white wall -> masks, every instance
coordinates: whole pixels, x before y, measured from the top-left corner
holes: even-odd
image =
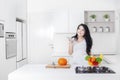
[[[79,23],[84,22],[84,13],[83,15],[84,10],[116,10],[115,3],[115,1],[113,0],[81,0],[83,1],[77,0],[29,0],[28,3],[29,27],[29,41],[28,39],[29,44],[28,53],[29,62],[34,63],[47,63],[49,59],[48,59],[51,55],[51,51],[50,47],[47,46],[52,43],[51,39],[46,36],[47,34],[46,28],[47,30],[51,24],[50,25],[51,17],[52,17],[50,13],[53,12],[58,11],[62,9],[63,10],[67,9],[71,12],[69,13],[77,14],[77,11],[80,12],[80,18],[81,18]],[[117,27],[119,26],[116,26],[116,28],[115,33],[105,34],[96,34],[92,37],[95,39],[94,42],[95,44],[97,41],[96,47],[100,48],[102,48],[98,50],[104,50],[100,52],[108,53],[107,52],[111,53],[115,53],[116,51],[116,39],[118,32]],[[72,25],[72,20],[71,22],[67,24],[70,26]],[[103,47],[106,43],[106,48],[108,47],[108,49],[105,49]],[[98,43],[98,42],[102,41],[102,46],[99,46],[101,43]],[[98,53],[101,51],[96,50],[96,53]],[[58,24],[61,25],[62,27],[62,24]],[[108,50],[110,51],[105,51]],[[74,16],[73,14],[72,16]],[[47,38],[47,42],[46,40]],[[43,14],[44,13],[46,14]],[[43,32],[40,32],[41,31]]]

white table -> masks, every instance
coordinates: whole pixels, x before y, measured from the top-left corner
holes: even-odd
[[[8,80],[114,80],[112,79],[116,80],[120,80],[120,73],[116,71],[119,71],[116,69],[119,69],[115,67],[117,66],[113,67],[115,68],[114,72],[115,70],[116,74],[93,74],[95,73],[89,74],[76,74],[74,69],[76,65],[72,65],[71,68],[67,69],[50,68],[45,68],[45,65],[35,64],[28,64],[24,66],[9,74],[8,76]]]

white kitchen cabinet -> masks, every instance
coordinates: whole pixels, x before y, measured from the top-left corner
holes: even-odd
[[[17,0],[17,4],[16,17],[21,19],[26,20],[27,18],[27,0]]]
[[[0,20],[4,20],[4,15],[5,17],[4,12],[5,14],[5,9],[3,9],[5,2],[4,0],[0,0]]]
[[[9,0],[0,0],[0,22],[3,21],[4,23],[4,33],[7,32],[15,32],[16,28],[15,30],[16,21],[15,23],[16,19],[16,0],[11,0],[13,1]],[[7,77],[8,79],[8,74],[16,69],[16,57],[11,58],[7,59],[6,58],[6,54],[5,47],[6,49],[5,44],[5,38],[0,38],[0,80],[8,80]]]
[[[5,47],[6,49],[5,42],[6,44],[5,39],[5,37],[1,38],[0,39],[0,80],[8,80],[7,77],[8,79],[8,74],[16,69],[16,57],[11,57],[13,58],[6,59],[6,52]]]
[[[27,25],[24,23],[22,24],[23,28],[23,59],[27,58]]]
[[[27,55],[27,40],[26,42],[27,38],[27,31],[26,24],[24,22],[18,21],[16,23],[17,31],[16,29],[17,34],[16,32],[17,36],[17,68],[18,68],[23,65],[27,63],[26,61]],[[25,61],[24,62],[24,60],[25,60]]]
[[[53,17],[51,26],[55,27],[54,28],[55,33],[68,33],[69,19],[68,10],[62,10],[56,11],[56,9],[53,13]]]
[[[0,38],[0,80],[4,79],[3,78],[3,74],[6,74],[4,73],[3,72],[3,68],[4,70],[3,65],[5,57],[4,55],[5,53],[5,38]]]
[[[0,3],[5,6],[1,7],[4,9],[0,9],[4,11],[2,17],[3,15],[3,20],[4,20],[6,24],[5,28],[5,32],[15,32],[16,28],[15,25],[16,27],[16,21],[15,23],[16,19],[16,0],[11,0],[13,1],[8,0],[6,3],[6,0],[4,0],[4,3],[2,3],[4,4]]]
[[[27,59],[25,59],[21,61],[16,63],[17,64],[17,68],[19,68],[26,64],[27,64]]]
[[[84,23],[83,20],[84,22],[84,10],[74,9],[75,10],[71,9],[69,11],[69,32],[72,33],[76,33],[77,28],[79,24]]]
[[[29,63],[33,63],[46,64],[51,63],[51,56],[53,52],[52,53],[53,41],[53,33],[52,26],[50,26],[51,24],[51,17],[49,13],[44,13],[44,12],[42,13],[31,13],[30,16],[30,26],[27,28],[29,28],[28,43],[29,43],[28,50],[28,59]]]
[[[16,16],[18,21],[16,23],[17,30],[16,28],[17,32],[16,30],[17,34],[17,68],[21,67],[22,65],[27,63],[26,59],[27,61],[26,57],[27,59],[27,26],[26,21],[27,23],[27,0],[17,0],[16,3]]]
[[[84,20],[84,11],[80,11],[79,9],[65,9],[67,10],[63,10],[55,11],[55,13],[53,13],[53,20],[52,24],[55,29],[55,33],[75,33],[78,25],[85,22],[83,22]]]
[[[23,60],[22,59],[22,23],[20,22],[16,22],[17,24],[16,28],[17,27],[16,33],[17,31],[16,35],[17,33],[17,61]]]

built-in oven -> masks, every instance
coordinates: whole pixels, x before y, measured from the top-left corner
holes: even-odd
[[[16,56],[17,52],[17,44],[16,37],[16,33],[12,32],[6,32],[5,42],[6,40],[5,44],[6,42],[6,47],[5,45],[6,49],[6,59],[11,58]]]

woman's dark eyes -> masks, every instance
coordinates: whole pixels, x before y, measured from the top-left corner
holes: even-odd
[[[83,29],[78,29],[78,30],[82,31],[86,31]]]

